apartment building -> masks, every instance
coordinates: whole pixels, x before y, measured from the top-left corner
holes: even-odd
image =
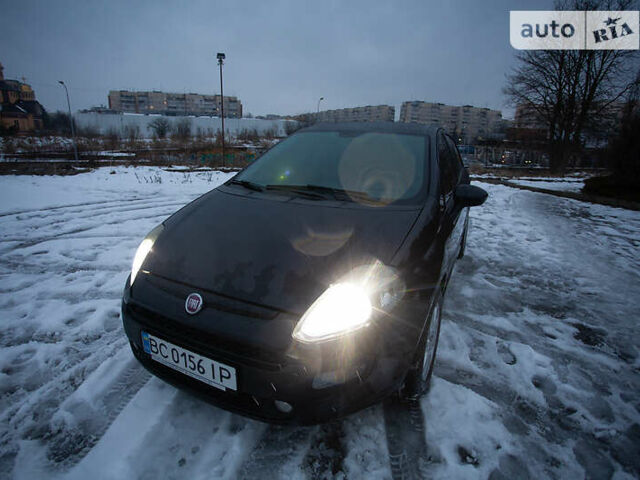
[[[387,105],[379,105],[375,106],[366,106],[322,111],[318,113],[300,115],[294,118],[302,120],[307,119],[311,119],[318,122],[393,122],[395,115],[395,107]]]
[[[610,136],[620,127],[625,111],[629,106],[626,102],[620,101],[609,102],[605,100],[601,103],[594,102],[589,116],[598,120],[594,122],[588,122],[583,128],[581,137],[585,145],[593,147],[606,145]],[[530,104],[520,104],[516,106],[514,125],[520,137],[533,138],[543,141],[548,139],[550,134],[549,125],[539,110],[545,111],[543,107]]]
[[[488,137],[502,127],[502,115],[500,111],[476,107],[470,105],[460,106],[447,105],[442,103],[435,103],[420,101],[406,101],[401,105],[400,122],[411,123],[431,124],[440,125],[460,142],[467,144],[472,143],[479,137]]]
[[[515,117],[515,128],[534,129],[546,129],[547,125],[533,106],[524,104],[520,104],[516,106]]]
[[[172,93],[156,91],[143,91],[111,90],[108,95],[109,109],[129,113],[154,113],[170,115],[192,115],[221,116],[221,95],[207,95],[192,93]],[[242,104],[236,96],[224,96],[224,113],[227,118],[242,118]]]

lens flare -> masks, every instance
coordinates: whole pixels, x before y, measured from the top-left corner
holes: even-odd
[[[339,283],[330,286],[314,303],[304,315],[296,327],[293,337],[304,342],[314,342],[319,341],[364,327],[368,324],[372,311],[371,301],[366,290],[357,284],[349,283]]]
[[[344,334],[367,327],[373,318],[382,315],[388,315],[402,298],[404,294],[404,285],[395,269],[387,266],[377,260],[372,263],[355,267],[345,275],[338,282],[331,285],[311,306],[302,317],[296,326],[293,333],[294,338],[304,343],[312,343],[339,337],[350,338]]]

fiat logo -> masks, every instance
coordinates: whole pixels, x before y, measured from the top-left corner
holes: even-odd
[[[200,294],[194,293],[190,293],[186,299],[185,304],[185,308],[186,312],[192,315],[198,313],[201,309],[203,305],[203,300]]]

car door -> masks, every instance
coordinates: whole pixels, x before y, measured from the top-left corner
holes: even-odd
[[[450,268],[452,268],[454,263],[458,256],[459,250],[463,240],[464,233],[468,219],[468,208],[463,208],[455,201],[455,193],[453,194],[452,217],[453,227],[447,243],[447,255],[449,255]],[[454,141],[448,135],[444,135],[446,140],[449,152],[448,159],[450,162],[450,167],[452,174],[452,188],[454,192],[457,186],[464,182],[468,183],[467,179],[468,175],[465,169],[460,155]]]
[[[464,229],[465,215],[461,215],[462,210],[455,200],[455,190],[462,177],[462,165],[458,158],[455,144],[444,134],[440,132],[437,137],[438,157],[438,163],[440,174],[440,182],[439,203],[441,216],[440,227],[440,234],[443,238],[444,246],[443,271],[447,276],[452,268],[461,244]]]

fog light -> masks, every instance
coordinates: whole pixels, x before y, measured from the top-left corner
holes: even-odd
[[[324,372],[317,375],[313,378],[312,384],[312,388],[317,389],[321,389],[342,384],[347,380],[344,370],[339,371],[334,371]]]
[[[342,369],[320,373],[314,376],[312,383],[312,389],[322,389],[343,384],[356,378],[356,377],[362,382],[360,371],[364,371],[365,365],[363,364],[359,364],[355,368],[349,369]]]
[[[278,400],[275,400],[274,403],[276,407],[280,412],[285,413],[289,413],[293,410],[293,406],[287,402]]]

